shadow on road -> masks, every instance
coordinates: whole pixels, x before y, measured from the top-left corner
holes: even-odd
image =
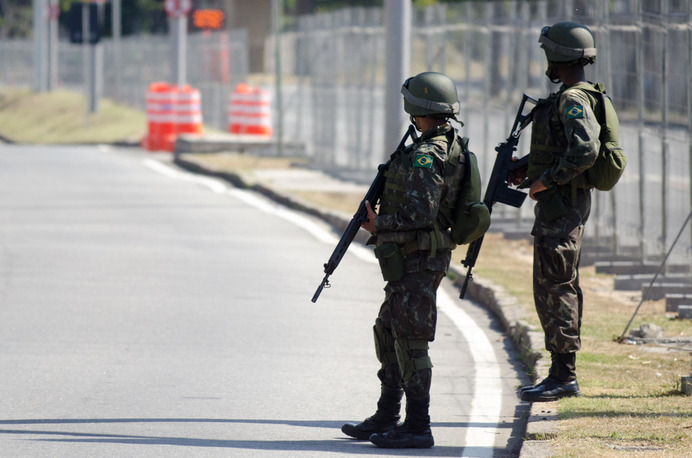
[[[336,437],[331,440],[273,440],[269,438],[262,440],[207,439],[201,438],[166,436],[155,436],[131,434],[112,434],[108,433],[29,429],[8,429],[0,429],[0,435],[17,435],[34,436],[28,440],[52,442],[124,444],[137,445],[163,445],[189,447],[229,448],[236,449],[317,452],[331,452],[380,455],[384,453],[400,456],[418,455],[421,451],[411,450],[386,450],[378,448],[366,441],[358,441],[343,437]],[[207,423],[226,424],[268,424],[315,428],[327,428],[339,431],[343,421],[263,420],[191,418],[123,418],[101,419],[30,419],[0,420],[0,426],[10,427],[15,426],[80,425],[151,423],[192,424]],[[436,446],[426,452],[426,456],[461,456],[463,447]],[[432,423],[433,428],[487,427],[487,424],[449,423]],[[489,456],[489,450],[475,450],[485,456]],[[504,450],[496,449],[492,455],[502,454]]]

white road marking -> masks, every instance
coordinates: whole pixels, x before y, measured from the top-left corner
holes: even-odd
[[[469,345],[469,352],[474,362],[475,373],[471,412],[464,442],[465,448],[460,456],[467,457],[492,457],[500,418],[502,393],[502,388],[500,378],[501,374],[494,350],[487,336],[472,318],[461,308],[456,304],[460,299],[453,300],[445,290],[440,287],[437,299],[438,309],[446,315],[455,325]],[[472,447],[474,449],[472,454],[466,450]],[[488,426],[474,426],[478,424]]]
[[[469,345],[469,351],[474,363],[474,374],[472,405],[464,442],[465,447],[460,456],[492,457],[500,418],[502,391],[499,366],[492,345],[481,327],[461,308],[457,304],[459,300],[453,300],[444,289],[439,288],[437,298],[438,309],[448,317],[455,325]],[[318,240],[328,244],[335,244],[339,241],[334,235],[304,215],[261,197],[253,192],[230,187],[218,180],[177,170],[153,159],[144,159],[145,165],[153,170],[173,179],[202,184],[217,193],[227,193],[264,212],[276,215],[304,229]],[[373,263],[377,262],[371,249],[366,248],[358,244],[352,244],[347,251],[363,261]]]
[[[183,181],[197,183],[207,187],[216,193],[224,193],[228,191],[229,186],[219,180],[203,176],[195,175],[188,172],[181,171],[166,165],[156,160],[147,158],[142,161],[149,168],[167,177]]]

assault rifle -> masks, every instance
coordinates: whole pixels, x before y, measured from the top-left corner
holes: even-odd
[[[495,148],[497,154],[491,175],[488,183],[483,201],[491,212],[494,204],[498,202],[517,208],[521,207],[527,194],[518,190],[510,188],[507,182],[509,172],[521,169],[528,165],[528,154],[518,160],[513,160],[513,154],[517,147],[521,131],[532,121],[533,107],[538,101],[524,94],[511,130],[509,137]],[[465,259],[461,261],[462,265],[467,268],[466,278],[461,289],[460,298],[464,298],[469,281],[472,280],[472,269],[475,265],[483,240],[483,236],[469,244]],[[527,102],[531,104],[532,108],[526,112],[526,106]]]
[[[367,200],[374,209],[382,194],[384,189],[385,179],[384,175],[391,163],[391,159],[384,164],[378,165],[378,172],[364,198],[361,202],[329,259],[324,265],[324,269],[325,275],[311,300],[315,304],[323,289],[331,286],[328,280],[329,276],[335,271],[360,228],[362,222],[367,221],[367,210],[365,206]],[[406,141],[410,136],[413,141],[417,140],[416,128],[411,124],[395,151],[405,148]]]

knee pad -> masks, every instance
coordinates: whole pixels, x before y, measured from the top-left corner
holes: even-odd
[[[395,350],[397,359],[404,382],[408,382],[414,372],[433,367],[431,360],[427,353],[429,347],[427,340],[396,339],[395,344]],[[419,356],[412,357],[412,351]]]
[[[375,345],[376,356],[383,366],[389,365],[397,363],[397,356],[395,350],[395,342],[393,336],[377,321],[373,328]]]

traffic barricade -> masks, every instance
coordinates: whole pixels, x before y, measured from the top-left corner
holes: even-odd
[[[201,95],[199,90],[187,85],[177,90],[177,97],[175,103],[175,134],[172,143],[165,142],[163,150],[174,151],[175,140],[179,134],[203,135],[203,121]]]
[[[235,134],[243,134],[267,137],[271,137],[273,133],[271,122],[271,96],[268,91],[257,87],[253,87],[247,84],[243,83],[236,86],[230,97],[228,113],[229,132]]]
[[[146,97],[147,134],[142,141],[142,147],[150,151],[163,149],[166,142],[170,142],[171,137],[174,137],[176,128],[175,121],[175,107],[177,88],[164,82],[156,82],[150,84]]]

